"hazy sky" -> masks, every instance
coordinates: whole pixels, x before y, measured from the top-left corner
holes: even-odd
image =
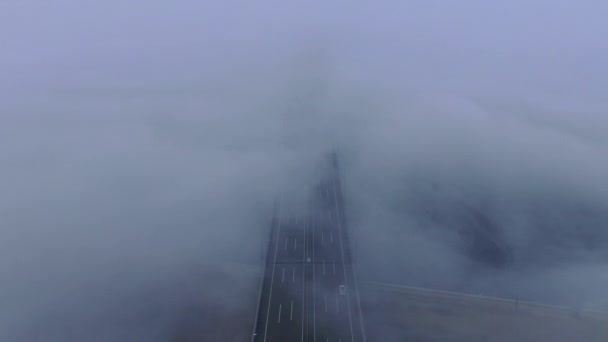
[[[256,288],[255,273],[276,193],[301,193],[315,180],[316,160],[330,149],[341,152],[349,218],[355,234],[362,275],[367,279],[489,293],[589,307],[607,305],[608,218],[608,115],[608,24],[608,3],[597,1],[511,1],[501,4],[485,1],[149,1],[0,1],[0,199],[0,340],[39,341],[168,341],[194,302],[212,317],[218,305],[239,312]],[[492,252],[478,252],[479,240],[491,245]],[[226,285],[231,283],[229,301],[225,301]]]

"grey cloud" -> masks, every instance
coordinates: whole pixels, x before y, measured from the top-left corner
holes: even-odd
[[[479,1],[294,2],[198,1],[132,3],[64,0],[51,2],[5,1],[0,6],[0,74],[0,189],[0,269],[3,275],[0,287],[0,339],[31,341],[165,341],[183,334],[200,320],[209,322],[202,333],[217,339],[225,321],[251,314],[258,266],[276,193],[304,193],[318,174],[316,159],[331,149],[340,150],[349,218],[356,237],[357,258],[365,279],[456,289],[577,305],[605,305],[606,226],[606,107],[606,6],[596,1],[514,1],[500,5]]]

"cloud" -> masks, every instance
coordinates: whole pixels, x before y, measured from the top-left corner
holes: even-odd
[[[498,5],[480,1],[454,2],[265,2],[254,5],[241,1],[123,3],[63,0],[45,3],[7,1],[1,4],[0,37],[3,47],[0,88],[0,189],[0,268],[4,275],[0,290],[0,339],[32,341],[166,341],[195,325],[183,317],[203,317],[214,324],[201,333],[214,336],[228,317],[246,317],[257,287],[255,276],[276,193],[303,194],[318,176],[316,160],[330,149],[340,151],[350,221],[363,274],[368,279],[465,290],[580,305],[605,302],[606,233],[608,194],[603,186],[606,172],[605,65],[605,6],[591,1],[575,5],[565,1],[516,1]]]

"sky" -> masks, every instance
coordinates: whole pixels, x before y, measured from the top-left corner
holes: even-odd
[[[195,1],[4,1],[0,2],[0,275],[0,340],[39,341],[167,341],[173,339],[191,312],[210,318],[209,338],[223,318],[250,312],[246,303],[257,289],[256,274],[277,193],[304,194],[318,176],[319,157],[334,149],[340,153],[348,217],[363,279],[505,296],[587,308],[608,307],[608,230],[608,188],[605,176],[608,172],[608,79],[607,4],[601,1],[517,0],[499,4],[482,1]]]

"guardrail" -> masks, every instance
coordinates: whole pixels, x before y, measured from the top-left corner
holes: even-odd
[[[278,203],[276,199],[273,208],[273,213],[271,222],[267,248],[263,248],[263,252],[261,260],[262,262],[260,282],[257,302],[254,321],[253,322],[251,337],[251,342],[254,342],[256,335],[256,330],[258,321],[264,282],[265,278],[266,271],[266,267],[268,263],[268,253],[271,247],[271,243],[275,223],[276,225]]]
[[[589,310],[572,307],[555,305],[529,301],[522,301],[517,298],[509,298],[489,296],[480,294],[474,294],[452,291],[424,288],[405,285],[376,282],[363,282],[366,287],[378,288],[412,294],[413,295],[440,296],[453,299],[466,299],[487,302],[493,302],[513,305],[515,310],[535,308],[553,311],[563,313],[568,312],[583,316],[594,317],[604,319],[608,319],[608,312],[593,310]]]
[[[347,239],[350,249],[349,257],[351,261],[351,267],[353,275],[355,293],[358,311],[359,311],[359,320],[363,341],[366,342],[366,336],[365,327],[361,305],[359,286],[359,282],[357,273],[356,264],[354,257],[356,250],[354,250],[352,235],[349,232]],[[341,180],[338,160],[336,151],[331,156],[334,170],[338,191],[340,197],[341,209],[337,214],[340,217],[337,219],[342,220],[344,228],[349,227],[346,217],[344,206],[344,199],[342,191],[342,184]]]

